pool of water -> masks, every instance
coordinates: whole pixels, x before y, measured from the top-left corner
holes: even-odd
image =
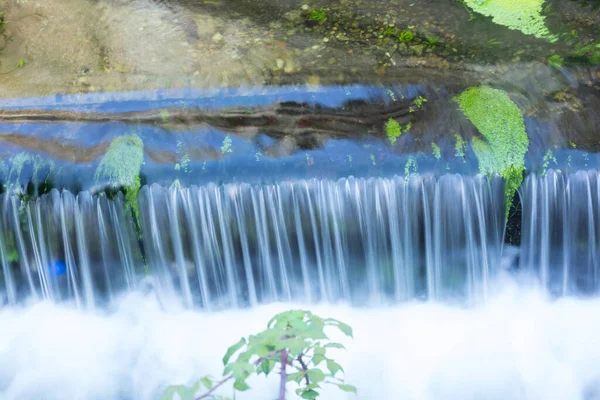
[[[358,396],[350,395],[328,388],[322,397],[329,399],[404,399],[427,400],[460,399],[598,399],[600,395],[600,342],[597,332],[600,327],[600,300],[569,298],[551,300],[534,288],[509,280],[501,283],[490,303],[478,308],[464,308],[435,303],[412,302],[399,306],[368,308],[353,308],[343,304],[310,306],[315,314],[334,317],[353,325],[355,340],[342,340],[349,350],[334,354],[345,369],[347,381],[358,387]],[[219,376],[222,368],[220,360],[226,348],[243,336],[262,330],[272,315],[285,309],[306,307],[302,304],[278,303],[250,309],[211,313],[184,310],[166,301],[159,302],[154,295],[137,292],[126,295],[110,310],[84,312],[70,306],[42,302],[0,309],[0,398],[7,400],[42,398],[47,399],[155,399],[165,386],[176,383],[188,383],[205,374]],[[251,391],[236,394],[237,399],[260,399],[276,397],[276,377],[250,379]],[[231,391],[223,390],[222,394],[232,396]]]

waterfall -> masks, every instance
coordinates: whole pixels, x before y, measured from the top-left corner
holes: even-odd
[[[523,223],[521,254],[521,265],[538,276],[542,285],[554,294],[559,295],[582,293],[596,293],[600,287],[600,267],[599,263],[600,239],[598,232],[600,228],[600,174],[594,170],[566,174],[550,171],[543,176],[529,176],[522,187]]]
[[[176,294],[186,305],[211,309],[215,307],[236,307],[276,301],[379,302],[420,298],[439,299],[456,298],[472,302],[486,300],[489,281],[497,274],[503,234],[503,186],[500,178],[466,177],[448,174],[438,178],[414,175],[406,180],[400,177],[370,179],[302,180],[260,185],[234,184],[166,188],[156,185],[142,187],[139,198],[141,232],[137,232],[133,216],[120,194],[110,200],[106,196],[53,191],[27,203],[10,194],[3,194],[0,228],[2,274],[1,289],[10,304],[28,296],[58,300],[71,299],[84,308],[108,302],[120,292],[131,290],[148,274],[159,293]]]

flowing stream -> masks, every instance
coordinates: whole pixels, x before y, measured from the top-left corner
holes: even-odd
[[[600,326],[597,298],[582,298],[598,291],[598,228],[600,189],[598,172],[591,170],[568,174],[549,171],[543,176],[529,176],[522,187],[523,235],[520,249],[503,247],[505,206],[502,180],[455,175],[398,177],[383,179],[298,180],[273,184],[233,184],[167,188],[155,185],[142,188],[139,200],[141,236],[136,233],[136,217],[124,208],[124,198],[54,191],[26,204],[17,197],[4,194],[1,231],[2,295],[9,306],[0,309],[0,397],[4,399],[40,398],[51,399],[154,399],[166,384],[184,382],[202,374],[219,372],[222,349],[242,335],[262,329],[272,312],[293,307],[309,307],[320,313],[340,317],[355,326],[356,338],[338,358],[347,364],[347,379],[361,388],[358,398],[471,399],[596,399],[600,393],[598,337],[594,333]],[[238,396],[246,400],[276,389],[272,381],[255,380],[255,393]],[[327,399],[352,398],[336,392],[326,392]]]

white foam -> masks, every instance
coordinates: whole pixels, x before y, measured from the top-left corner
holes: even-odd
[[[339,318],[351,324],[355,331],[355,340],[345,342],[349,351],[337,353],[336,358],[345,368],[347,381],[359,387],[358,397],[331,390],[322,399],[458,399],[497,400],[520,399],[600,399],[600,300],[565,299],[550,301],[535,290],[505,289],[485,306],[473,310],[428,303],[413,303],[395,307],[359,309],[343,306],[322,306],[309,307],[317,314]],[[104,312],[85,312],[45,302],[18,308],[0,309],[0,398],[6,400],[41,399],[104,399],[155,399],[165,385],[183,383],[205,374],[219,375],[222,369],[221,358],[226,348],[240,337],[263,329],[269,318],[276,312],[299,306],[291,304],[276,304],[248,310],[207,313],[178,310],[164,311],[152,295],[130,294],[119,302],[118,308],[109,314]],[[252,390],[236,397],[240,399],[271,399],[276,397],[276,381],[251,380]]]

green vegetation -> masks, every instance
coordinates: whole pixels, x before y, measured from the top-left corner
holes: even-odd
[[[296,395],[303,399],[318,399],[323,385],[328,384],[336,386],[343,391],[357,393],[356,387],[344,383],[342,366],[329,357],[328,351],[332,349],[345,349],[342,344],[331,341],[325,332],[327,328],[337,330],[349,337],[353,335],[351,327],[337,320],[329,318],[323,319],[308,311],[292,310],[278,314],[269,321],[267,329],[255,335],[243,338],[227,349],[222,361],[225,367],[222,378],[218,379],[206,376],[198,380],[190,386],[180,385],[168,387],[160,400],[172,400],[176,398],[183,400],[204,399],[225,400],[225,397],[215,395],[214,392],[228,382],[233,381],[233,391],[245,391],[251,388],[246,381],[250,376],[263,374],[267,376],[277,368],[280,378],[278,400],[286,400],[286,385],[295,383],[298,387],[295,391]]]
[[[314,9],[309,13],[308,18],[309,20],[321,22],[326,20],[327,19],[327,15],[325,10],[323,9],[325,8],[321,8],[317,9]]]
[[[232,141],[230,137],[228,136],[226,136],[223,141],[220,150],[221,148],[221,152],[224,156],[227,153],[232,153]]]
[[[415,37],[415,35],[413,32],[409,31],[401,31],[398,38],[401,41],[399,42],[407,43],[411,42]]]
[[[548,57],[547,62],[548,66],[556,68],[562,67],[564,64],[564,58],[557,54],[551,55],[553,56]]]
[[[424,97],[419,95],[413,100],[414,108],[413,106],[409,107],[409,111],[411,112],[415,112],[423,108],[424,105],[427,101],[428,100]]]
[[[116,189],[123,189],[125,193],[125,203],[132,212],[139,227],[139,209],[137,198],[141,185],[139,173],[144,160],[143,144],[142,140],[136,135],[126,135],[113,140],[95,172],[95,178],[98,183],[107,184]]]
[[[440,160],[441,158],[441,150],[439,146],[434,142],[433,144],[432,142],[432,153],[436,159],[436,160]]]
[[[472,139],[472,148],[479,161],[480,172],[488,174],[499,173],[506,181],[505,193],[506,197],[507,213],[515,194],[523,179],[523,173],[525,168],[524,157],[528,149],[528,140],[522,115],[518,107],[508,96],[505,92],[485,86],[469,88],[455,98],[466,117],[472,122],[482,135],[483,139],[476,137]]]
[[[0,35],[3,35],[4,33],[5,19],[4,12],[2,11],[0,11]]]
[[[397,121],[391,118],[386,122],[385,127],[386,135],[391,144],[394,145],[399,137],[404,133],[409,131],[411,129],[412,125],[410,122],[404,125],[400,125]]]
[[[412,173],[416,173],[418,168],[417,160],[414,156],[410,156],[407,161],[405,165],[405,180],[409,180],[408,179]]]
[[[553,150],[548,149],[543,158],[543,160],[542,175],[546,175],[546,173],[549,167],[550,163],[551,162],[552,162],[556,165],[558,165],[557,160],[554,155],[552,151]]]
[[[455,144],[455,156],[458,158],[462,159],[463,163],[467,162],[466,161],[465,157],[466,151],[466,143],[464,139],[461,135],[457,134],[455,134],[456,143]]]
[[[551,42],[557,41],[557,36],[552,34],[548,29],[545,23],[545,18],[542,14],[543,6],[545,0],[463,0],[463,3],[478,13],[492,18],[493,22],[513,30],[518,30],[528,35],[533,35],[538,38],[545,39]]]

